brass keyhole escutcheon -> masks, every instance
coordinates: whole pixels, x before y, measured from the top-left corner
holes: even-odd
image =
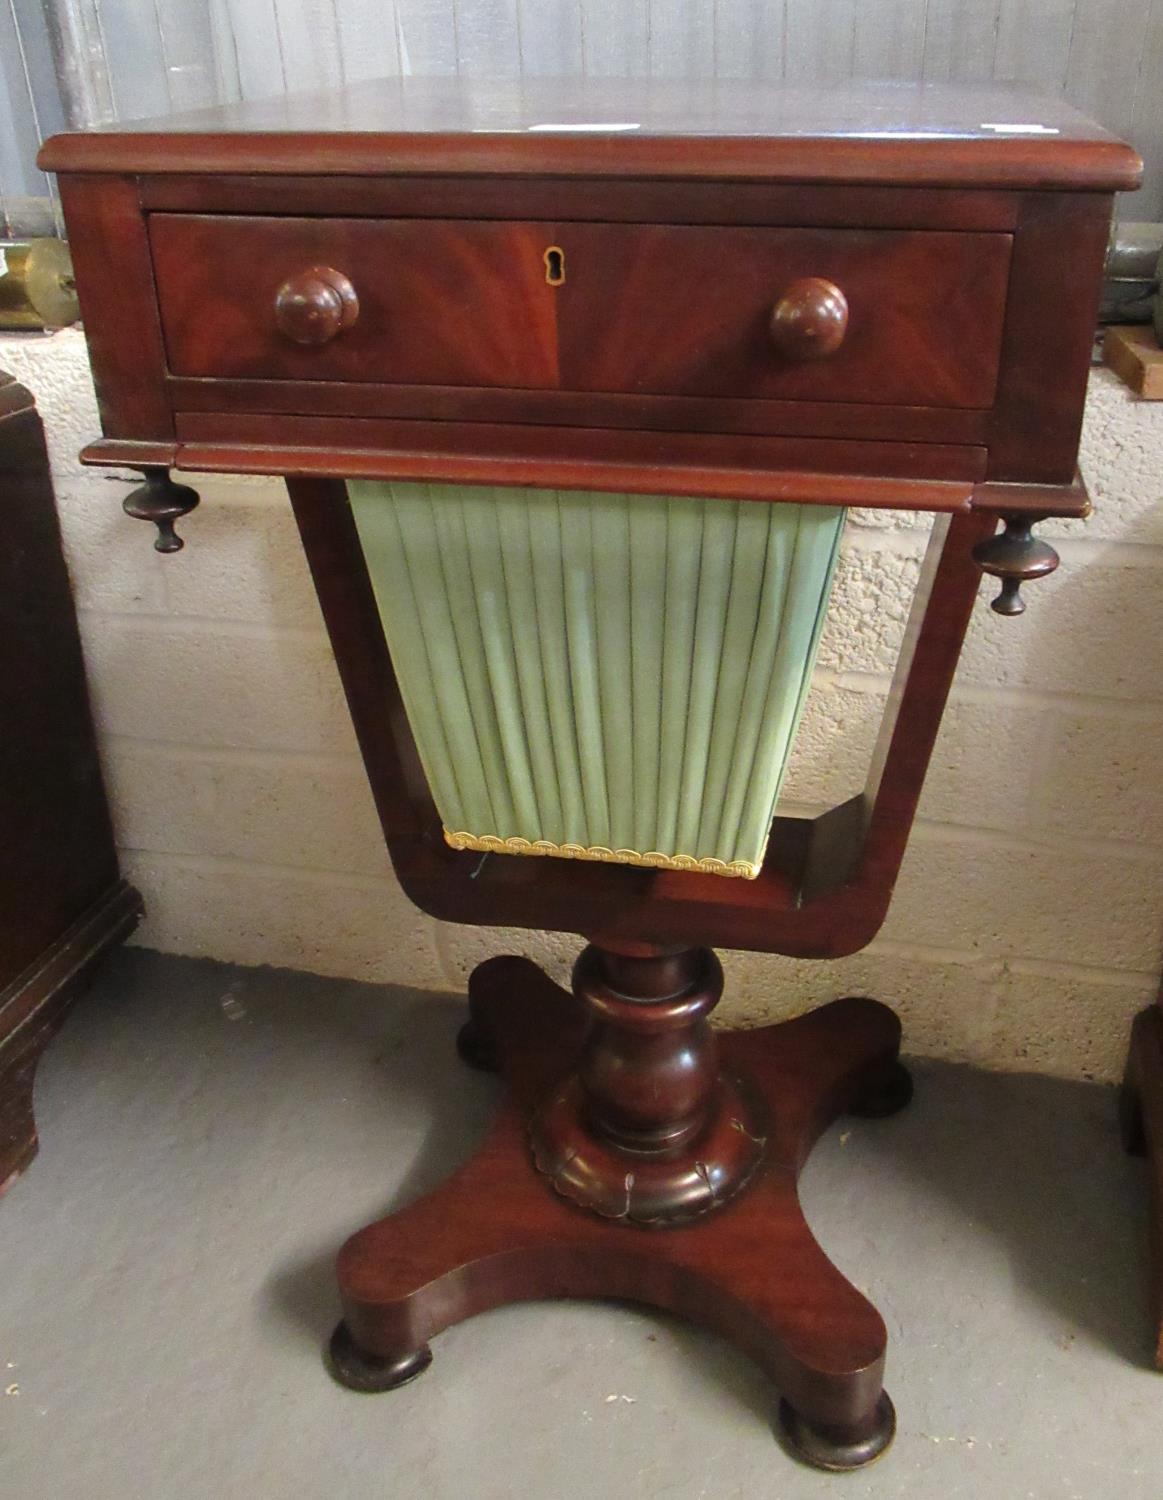
[[[545,269],[545,280],[551,286],[559,286],[565,283],[565,257],[564,252],[559,246],[550,246],[544,251],[543,258]]]

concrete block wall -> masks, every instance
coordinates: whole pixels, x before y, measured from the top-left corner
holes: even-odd
[[[1030,589],[1028,614],[1010,622],[978,607],[892,910],[881,937],[863,953],[829,964],[727,953],[728,989],[720,1014],[728,1024],[756,1024],[844,993],[874,993],[901,1009],[910,1050],[997,1067],[1105,1079],[1118,1076],[1130,1017],[1156,990],[1163,909],[1163,763],[1155,737],[1163,727],[1163,406],[1136,402],[1105,370],[1092,376],[1083,462],[1098,510],[1092,522],[1054,526],[1063,566],[1053,578]],[[579,943],[572,937],[451,927],[417,914],[393,881],[290,511],[277,481],[208,477],[199,483],[204,505],[183,526],[190,545],[173,559],[154,553],[147,528],[123,518],[119,504],[131,476],[81,470],[74,455],[99,430],[81,334],[0,337],[0,363],[34,390],[48,428],[62,518],[125,871],[144,891],[150,912],[135,941],[173,952],[434,988],[459,990],[474,962],[499,950],[527,951],[563,979]],[[857,791],[876,730],[926,535],[909,515],[853,513],[815,686],[786,786],[789,805],[818,807]]]

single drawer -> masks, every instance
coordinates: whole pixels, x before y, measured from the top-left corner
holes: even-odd
[[[1004,233],[734,227],[525,221],[321,219],[153,214],[149,223],[169,369],[176,375],[867,403],[984,409],[992,403],[998,368],[1012,237]]]

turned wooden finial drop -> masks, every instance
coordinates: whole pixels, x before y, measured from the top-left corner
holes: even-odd
[[[1059,556],[1053,547],[1032,535],[1032,526],[1040,517],[1010,515],[1005,517],[1003,531],[978,544],[973,550],[973,557],[983,571],[1002,580],[1001,592],[991,601],[991,608],[1000,615],[1013,616],[1022,614],[1026,607],[1020,593],[1022,583],[1046,577],[1058,567]]]
[[[165,467],[149,467],[144,469],[145,483],[128,494],[123,501],[123,510],[133,518],[153,522],[159,531],[153,545],[161,553],[172,553],[182,549],[184,543],[175,530],[175,523],[199,504],[199,496],[193,488],[174,482]]]

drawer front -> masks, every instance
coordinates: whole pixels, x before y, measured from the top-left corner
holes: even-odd
[[[990,407],[996,387],[1011,245],[1009,234],[901,231],[573,224],[559,230],[568,277],[557,320],[563,367],[575,388],[681,395],[973,408]],[[838,346],[824,357],[805,358],[778,348],[770,323],[775,306],[798,286],[823,282],[839,288],[847,305],[847,323]]]
[[[545,225],[502,222],[272,218],[154,214],[148,221],[169,369],[179,375],[551,388],[557,385],[555,306],[541,257],[547,241]],[[331,267],[348,279],[359,302],[356,321],[321,344],[299,344],[280,328],[277,302],[282,286],[318,266]]]
[[[989,407],[996,386],[1011,240],[1005,233],[440,220],[311,219],[155,214],[150,219],[151,243],[169,367],[178,376],[379,383],[971,408]],[[797,316],[797,287],[837,287],[847,310],[836,347],[823,357],[809,357],[772,334],[772,313],[781,300]]]

